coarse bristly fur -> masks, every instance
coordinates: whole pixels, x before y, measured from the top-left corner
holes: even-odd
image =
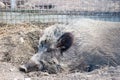
[[[33,59],[32,57],[32,61],[39,62],[43,61],[42,66],[43,64],[45,65],[49,64],[49,66],[47,66],[47,70],[53,63],[64,67],[65,66],[68,71],[88,71],[88,72],[101,67],[108,66],[115,66],[120,65],[120,27],[120,23],[111,22],[97,21],[86,19],[84,20],[80,20],[74,21],[69,24],[65,25],[66,24],[56,24],[45,29],[45,30],[42,36],[39,41],[39,49],[38,53],[34,55],[34,57]],[[71,33],[74,37],[74,41],[72,45],[68,50],[63,53],[63,57],[60,56],[60,54],[59,50],[55,48],[56,43],[60,36],[61,36],[66,32],[67,32]],[[49,48],[54,49],[50,52],[47,52],[47,49]],[[36,57],[35,56],[35,55],[39,55],[40,56]],[[42,42],[44,42],[45,43],[41,45]],[[53,61],[54,62],[50,64],[51,61]],[[56,61],[57,59],[58,61],[58,62]],[[55,66],[54,68],[56,68]]]

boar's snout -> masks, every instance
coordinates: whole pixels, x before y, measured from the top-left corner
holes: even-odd
[[[33,71],[37,71],[41,69],[42,69],[42,65],[40,64],[36,64],[33,62],[29,62],[25,64],[20,66],[19,69],[21,71],[26,73],[29,72]]]
[[[28,71],[26,67],[24,66],[26,65],[21,65],[19,68],[20,71],[27,73]]]

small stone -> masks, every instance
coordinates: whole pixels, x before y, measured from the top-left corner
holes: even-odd
[[[42,76],[49,76],[49,73],[46,72],[42,72]]]
[[[22,36],[20,39],[21,44],[22,43],[24,43],[25,42]]]
[[[31,80],[31,78],[26,78],[23,80]]]
[[[14,69],[10,69],[10,71],[14,71]]]

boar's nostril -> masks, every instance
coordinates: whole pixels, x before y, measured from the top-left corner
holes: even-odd
[[[19,69],[22,73],[23,72],[27,73],[28,72],[26,67],[23,65],[19,67]]]

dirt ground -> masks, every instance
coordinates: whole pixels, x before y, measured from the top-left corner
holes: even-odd
[[[35,24],[29,24],[27,23],[15,25],[9,25],[1,23],[0,24],[0,80],[120,80],[120,68],[119,66],[114,68],[115,67],[110,67],[102,68],[98,70],[93,71],[88,73],[86,72],[82,73],[78,72],[74,73],[69,73],[65,72],[56,74],[49,74],[46,72],[37,71],[28,73],[24,73],[19,71],[19,65],[20,65],[28,61],[31,56],[34,55],[37,50],[37,47],[40,34],[41,34],[45,27],[46,27],[53,24],[40,24],[39,26]]]
[[[49,25],[52,25],[50,24],[42,24],[39,26],[35,24],[34,25],[32,24],[28,24],[28,23],[13,25],[0,23],[0,74],[1,72],[0,76],[0,80],[24,80],[25,76],[24,75],[28,76],[26,74],[22,73],[21,74],[19,70],[18,69],[19,65],[24,63],[28,61],[31,56],[37,51],[37,48],[39,37],[43,29]]]

